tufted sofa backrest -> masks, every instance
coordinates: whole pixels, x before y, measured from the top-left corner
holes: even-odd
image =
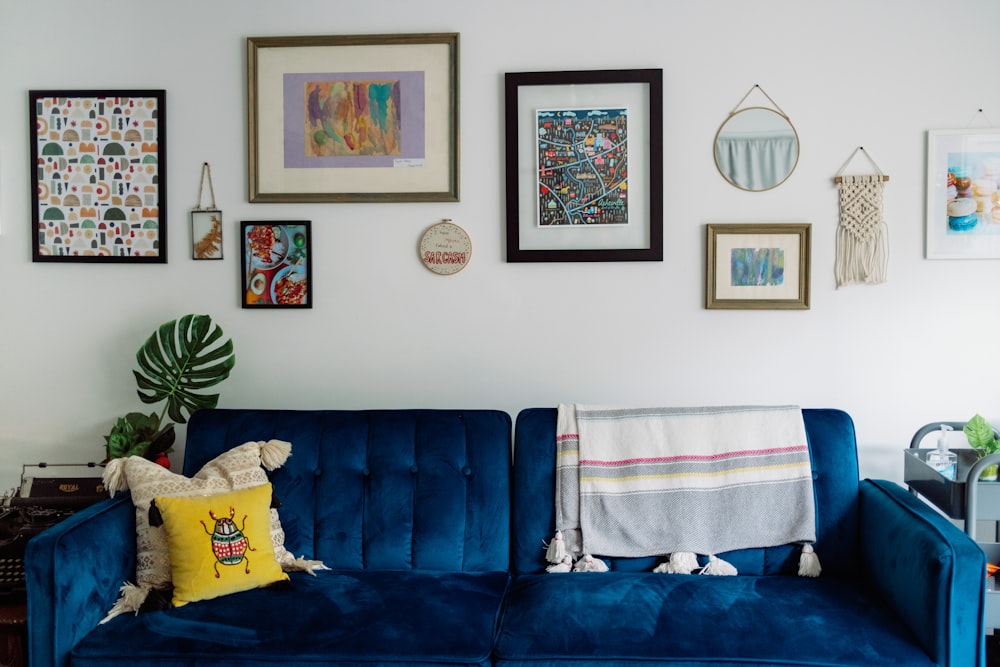
[[[509,569],[509,544],[511,452],[511,418],[506,412],[486,410],[372,410],[367,411],[216,409],[195,412],[188,424],[183,473],[190,476],[223,451],[248,441],[278,439],[292,442],[292,456],[270,476],[280,505],[279,515],[286,534],[285,547],[295,555],[323,560],[330,568],[453,571],[497,571]]]
[[[858,553],[858,462],[853,421],[844,411],[830,409],[804,409],[803,414],[809,445],[813,472],[817,528],[816,551],[822,563],[824,576],[853,576],[857,573]],[[553,535],[555,523],[554,495],[555,491],[555,441],[557,410],[553,408],[531,408],[522,411],[517,417],[515,431],[512,526],[513,570],[516,574],[544,572],[546,564],[543,542]],[[789,545],[757,549],[747,549],[719,555],[734,565],[741,574],[754,575],[795,573],[798,561],[798,550]],[[649,571],[663,558],[605,558],[613,571]]]

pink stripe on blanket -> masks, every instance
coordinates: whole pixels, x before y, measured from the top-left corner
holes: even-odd
[[[579,465],[604,466],[608,467],[652,463],[662,463],[688,461],[713,461],[746,456],[758,456],[774,454],[802,452],[808,451],[808,447],[803,445],[783,448],[772,448],[756,450],[744,450],[712,455],[685,455],[670,457],[648,457],[609,461],[588,459],[579,461]]]

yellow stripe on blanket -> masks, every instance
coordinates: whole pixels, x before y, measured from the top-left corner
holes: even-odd
[[[720,471],[686,472],[634,475],[611,478],[599,476],[580,476],[580,483],[593,484],[611,488],[620,483],[648,480],[663,480],[709,478],[713,479],[711,489],[720,486],[717,477],[730,476],[733,482],[741,481],[745,482],[764,481],[796,480],[806,478],[811,475],[811,468],[808,462],[800,462],[762,466],[754,466]],[[793,471],[797,473],[788,475],[784,474],[764,475],[764,473],[786,472]],[[664,487],[658,487],[654,490],[664,490]]]

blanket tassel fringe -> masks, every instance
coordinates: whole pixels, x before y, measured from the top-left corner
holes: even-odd
[[[700,566],[696,554],[692,552],[675,552],[670,554],[668,560],[654,568],[654,573],[679,574],[700,574],[716,576],[734,576],[738,574],[737,569],[730,563],[714,555],[708,555],[708,562],[704,567]]]
[[[546,545],[546,560],[550,563],[557,565],[561,564],[567,555],[565,544],[561,530],[557,530],[552,540]]]
[[[800,556],[798,575],[806,577],[818,577],[822,570],[818,556],[810,544],[805,544],[802,548],[802,552]]]
[[[591,554],[586,554],[574,565],[573,572],[608,572],[609,569],[606,563],[600,559],[594,558]]]
[[[677,574],[690,574],[700,567],[698,563],[696,555],[692,552],[675,552],[670,554],[669,559],[655,568],[654,572],[658,573]]]
[[[738,574],[737,569],[730,563],[713,555],[709,555],[708,564],[701,570],[700,574],[719,576],[734,576]]]
[[[546,567],[546,571],[549,573],[566,573],[572,571],[573,565],[572,556],[567,555],[558,563],[552,564]]]

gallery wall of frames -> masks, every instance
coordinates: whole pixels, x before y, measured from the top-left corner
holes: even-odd
[[[152,326],[187,313],[208,313],[233,338],[238,362],[220,397],[222,407],[497,407],[510,411],[562,402],[645,405],[788,404],[846,408],[856,420],[864,474],[900,479],[902,450],[914,428],[936,418],[962,419],[977,412],[1000,420],[991,378],[1000,372],[994,287],[1000,276],[1000,87],[988,85],[989,63],[1000,62],[1000,5],[984,0],[954,0],[947,13],[963,18],[961,35],[942,30],[939,7],[930,1],[878,3],[850,0],[822,11],[822,29],[803,25],[782,0],[749,3],[608,3],[586,0],[545,11],[525,0],[487,6],[457,2],[357,4],[254,0],[180,1],[158,6],[110,0],[90,9],[68,0],[3,4],[0,40],[0,89],[0,274],[8,281],[0,372],[21,386],[1,403],[1,481],[30,459],[83,460],[99,457],[109,418],[134,408],[133,353]]]

